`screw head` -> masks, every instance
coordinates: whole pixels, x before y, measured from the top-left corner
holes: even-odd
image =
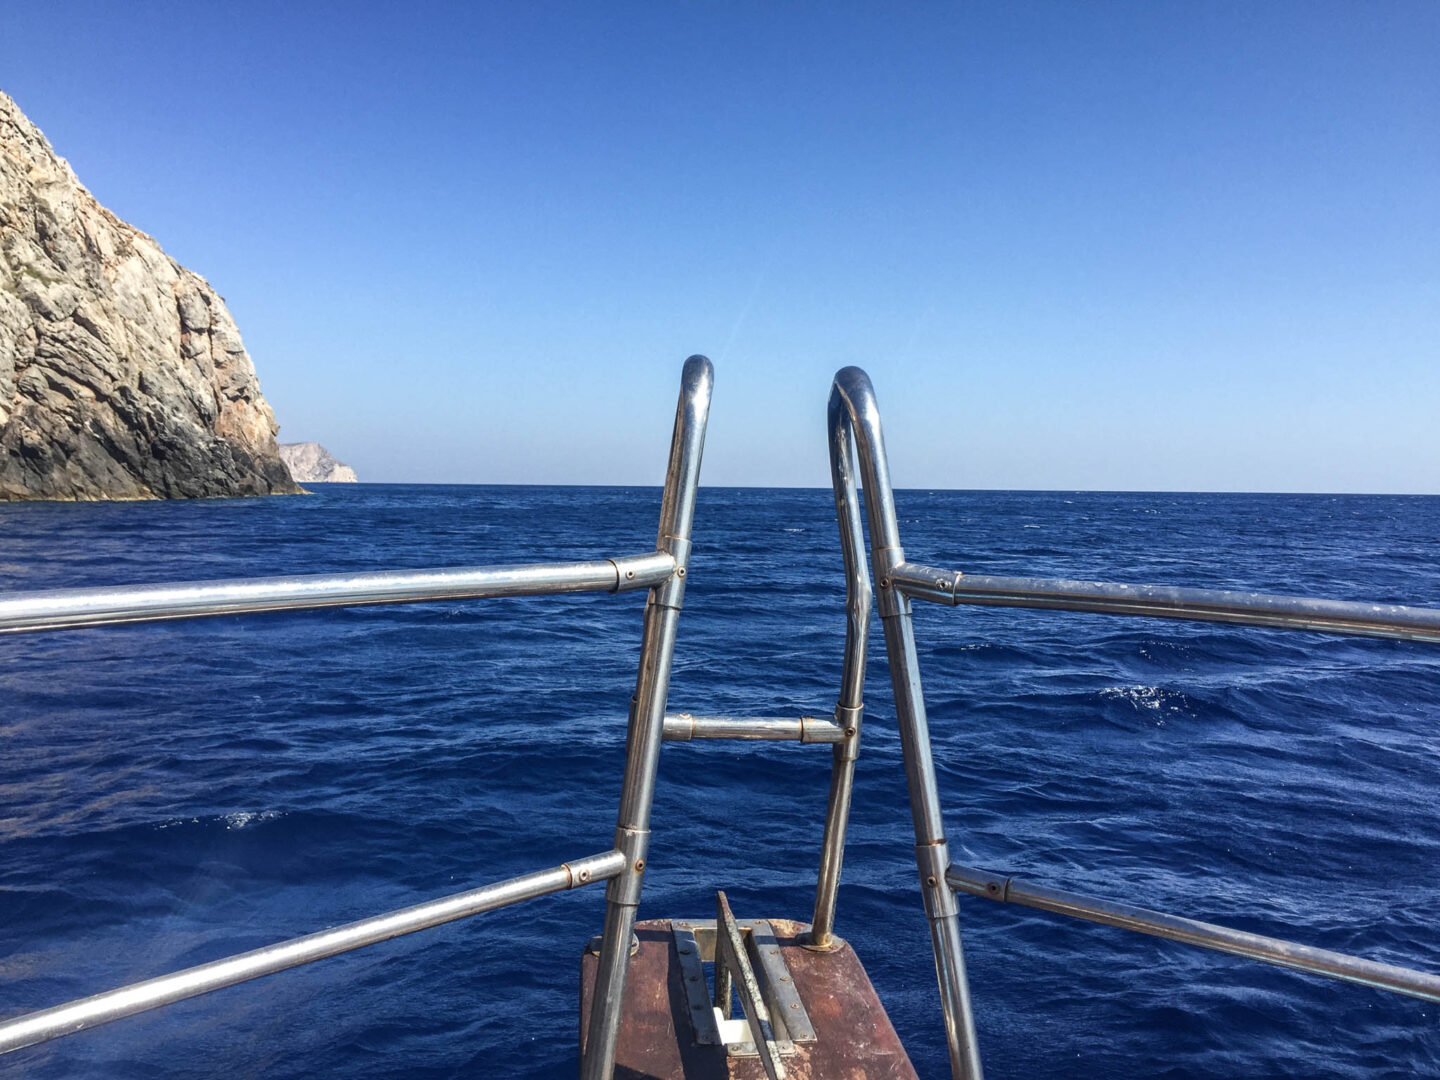
[[[934,887],[937,883],[937,878],[933,875],[931,875],[926,877],[926,885]]]
[[[844,729],[844,735],[847,737],[853,737],[856,733],[856,729],[853,727],[848,727]]]
[[[583,869],[578,872],[578,881],[585,882],[590,879],[590,871],[586,869]]]
[[[887,578],[882,578],[880,581],[880,588],[890,588],[890,580]]]
[[[799,1002],[790,1002],[789,1008],[793,1010],[797,1010],[801,1007]]]
[[[682,578],[686,576],[686,568],[680,567],[677,571],[677,576]]]
[[[626,575],[627,579],[634,579],[635,575],[635,570],[627,570]]]
[[[634,870],[637,872],[643,871],[645,867],[645,859],[637,859],[634,865]]]
[[[988,892],[995,893],[999,891],[999,887],[997,883],[993,882],[988,882],[986,886]]]

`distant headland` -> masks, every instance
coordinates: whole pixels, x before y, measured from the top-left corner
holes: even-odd
[[[301,491],[278,454],[276,422],[232,317],[221,298],[204,279],[167,256],[156,241],[101,206],[10,97],[0,92],[0,499],[107,500],[276,494]]]
[[[354,469],[337,459],[320,444],[313,442],[279,444],[280,458],[288,468],[293,479],[298,483],[355,483],[358,479]]]

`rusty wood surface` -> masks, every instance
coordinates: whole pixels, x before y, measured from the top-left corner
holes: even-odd
[[[810,952],[799,945],[807,924],[774,918],[770,921],[818,1039],[815,1043],[798,1044],[798,1052],[783,1059],[790,1080],[919,1080],[858,958],[848,944],[832,953]],[[648,920],[635,926],[641,949],[632,959],[617,1050],[616,1080],[764,1080],[765,1074],[758,1058],[727,1058],[723,1046],[699,1046],[694,1041],[679,963],[669,920]],[[580,1037],[583,1042],[589,1015],[597,957],[586,952],[581,963]]]

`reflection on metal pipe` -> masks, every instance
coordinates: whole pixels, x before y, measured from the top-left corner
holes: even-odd
[[[836,374],[831,396],[831,416],[849,427],[854,439],[863,480],[870,537],[872,570],[880,585],[877,604],[883,628],[916,841],[916,857],[925,909],[930,922],[935,962],[945,1020],[952,1076],[957,1080],[980,1080],[982,1075],[955,900],[943,879],[948,857],[914,638],[910,601],[890,582],[893,569],[904,562],[877,401],[868,376],[860,368],[846,367]],[[853,486],[853,478],[837,470],[832,473],[837,486]]]
[[[833,721],[814,717],[784,718],[760,717],[706,717],[681,713],[665,715],[663,733],[665,741],[684,741],[714,739],[781,741],[797,741],[805,743],[840,743],[846,739],[845,729]]]
[[[1146,616],[1347,634],[1440,643],[1440,609],[1327,600],[1239,591],[1028,578],[965,575],[960,572],[904,563],[891,569],[893,586],[908,596],[950,605],[1019,607],[1136,616]]]
[[[968,894],[1057,913],[1298,970],[1440,1003],[1440,976],[1180,917],[1130,905],[1036,885],[959,866],[951,866],[945,876],[951,888]]]
[[[846,634],[840,693],[835,712],[835,724],[845,736],[832,751],[832,767],[809,945],[816,949],[835,948],[834,923],[847,827],[863,720],[863,694],[873,593],[864,555],[864,541],[857,478],[855,442],[848,413],[836,395],[831,394],[827,416],[832,484],[846,577]]]
[[[287,941],[8,1020],[0,1025],[0,1053],[8,1052],[318,960],[543,895],[615,877],[627,863],[622,852],[610,851],[537,872]]]
[[[704,356],[692,356],[685,362],[662,501],[656,548],[673,557],[674,574],[653,586],[647,601],[638,674],[628,722],[626,759],[615,836],[615,848],[627,854],[627,868],[607,886],[607,907],[581,1072],[582,1080],[611,1080],[628,970],[629,946],[642,886],[654,792],[679,614],[682,605],[691,546],[691,531],[707,422],[713,387],[713,367]]]
[[[350,606],[589,592],[618,592],[652,587],[670,578],[677,564],[669,552],[658,551],[642,555],[577,562],[469,568],[313,575],[210,582],[177,583],[80,590],[60,590],[0,596],[0,632],[26,632],[223,615]]]

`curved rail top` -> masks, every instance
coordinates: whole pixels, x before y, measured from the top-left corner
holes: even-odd
[[[1358,602],[1337,601],[1239,591],[1013,577],[973,576],[906,562],[892,568],[890,580],[896,589],[908,596],[954,606],[963,605],[1017,607],[1195,620],[1440,643],[1440,609]]]
[[[672,577],[678,563],[670,553],[658,551],[613,559],[486,567],[314,575],[52,591],[0,595],[0,633],[63,629],[164,620],[286,610],[568,593],[628,591],[660,585]]]

